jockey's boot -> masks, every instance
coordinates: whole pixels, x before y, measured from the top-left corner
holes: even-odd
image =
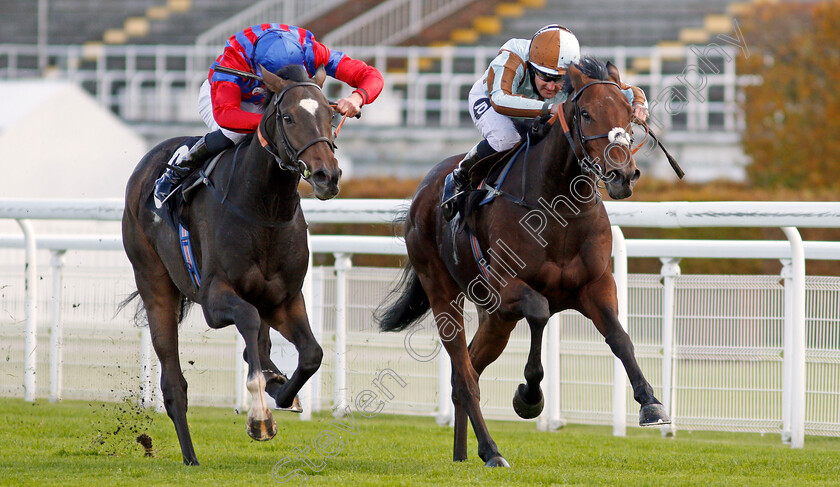
[[[181,182],[188,175],[203,165],[205,161],[233,145],[232,141],[223,135],[219,129],[202,136],[188,151],[185,146],[179,147],[168,162],[166,171],[156,180],[154,190],[154,203],[157,208],[161,208],[172,192]]]
[[[482,140],[468,152],[453,171],[452,176],[453,176],[454,196],[448,199],[441,204],[444,218],[448,221],[454,218],[457,208],[456,203],[460,197],[468,191],[471,185],[470,172],[477,162],[491,155],[496,152],[489,144],[486,140]]]

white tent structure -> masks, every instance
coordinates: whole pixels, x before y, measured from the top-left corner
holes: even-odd
[[[67,81],[31,79],[0,82],[0,177],[0,198],[88,198],[123,197],[128,176],[147,150],[147,143],[123,122],[77,85]]]

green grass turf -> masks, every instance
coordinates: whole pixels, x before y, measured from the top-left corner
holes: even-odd
[[[269,442],[254,442],[245,434],[245,416],[223,408],[192,408],[188,416],[200,467],[184,467],[173,425],[166,415],[139,410],[128,403],[97,403],[72,401],[54,405],[42,400],[30,404],[18,399],[0,398],[0,485],[280,485],[275,479],[286,480],[285,485],[299,485],[304,477],[295,475],[295,469],[305,473],[307,485],[560,485],[840,485],[840,438],[807,437],[804,449],[794,450],[782,445],[778,435],[741,434],[679,431],[675,439],[663,439],[658,429],[628,428],[627,438],[612,437],[610,427],[571,425],[552,433],[536,432],[534,422],[489,422],[489,429],[512,469],[486,469],[476,454],[476,442],[471,430],[467,463],[452,463],[452,428],[438,427],[432,418],[381,415],[370,419],[354,413],[355,432],[343,431],[328,413],[318,413],[311,422],[302,422],[293,414],[275,412],[279,434]],[[154,458],[146,457],[135,438],[144,431],[153,439]],[[316,453],[316,440],[328,441],[332,431],[340,435],[331,445],[321,444],[322,451],[337,450],[328,458]],[[295,452],[309,447],[308,458],[320,471],[316,472]],[[353,430],[352,421],[344,419],[343,428]],[[273,469],[286,458],[290,460],[277,468],[272,479]]]

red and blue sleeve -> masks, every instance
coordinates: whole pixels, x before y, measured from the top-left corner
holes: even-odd
[[[327,74],[355,88],[354,92],[359,93],[365,104],[373,102],[380,94],[384,85],[382,74],[375,68],[362,61],[356,60],[338,51],[332,51],[328,48],[313,38],[312,43],[316,66],[324,65]]]
[[[228,45],[211,69],[209,78],[211,89],[211,95],[213,114],[215,120],[221,127],[235,132],[246,133],[254,132],[257,128],[262,115],[245,111],[241,109],[243,91],[250,92],[253,81],[232,75],[215,71],[215,67],[219,65],[250,72],[251,68],[248,61],[234,46]]]
[[[240,88],[236,83],[225,81],[219,81],[211,83],[211,96],[214,118],[220,127],[236,132],[243,133],[250,133],[256,131],[262,116],[261,114],[248,112],[241,109],[242,96]]]

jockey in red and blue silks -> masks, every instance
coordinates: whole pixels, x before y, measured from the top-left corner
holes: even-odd
[[[302,28],[273,23],[254,26],[237,33],[229,38],[223,53],[212,66],[209,74],[210,94],[214,119],[219,126],[230,131],[249,133],[255,131],[262,115],[242,110],[240,106],[242,102],[259,105],[263,99],[263,86],[257,81],[214,71],[218,65],[258,74],[260,64],[272,72],[289,65],[303,65],[311,77],[319,67],[324,66],[327,75],[344,82],[356,89],[351,96],[343,100],[349,103],[337,106],[338,111],[349,116],[355,116],[362,104],[373,102],[383,88],[383,79],[379,71],[363,62],[352,59],[341,52],[331,50],[316,40],[312,33]]]
[[[254,25],[229,37],[223,52],[211,66],[208,77],[199,90],[199,111],[204,121],[211,130],[188,150],[182,146],[168,163],[168,168],[156,182],[154,194],[155,202],[159,207],[185,176],[202,165],[204,161],[240,141],[257,129],[262,116],[262,102],[266,88],[258,81],[216,71],[217,65],[261,75],[260,65],[273,72],[290,65],[301,65],[312,77],[320,66],[324,66],[326,74],[356,88],[350,95],[337,101],[336,111],[347,116],[355,116],[363,105],[375,101],[383,87],[383,77],[377,69],[361,61],[353,59],[341,52],[331,50],[316,40],[311,32],[299,27],[276,23]]]

